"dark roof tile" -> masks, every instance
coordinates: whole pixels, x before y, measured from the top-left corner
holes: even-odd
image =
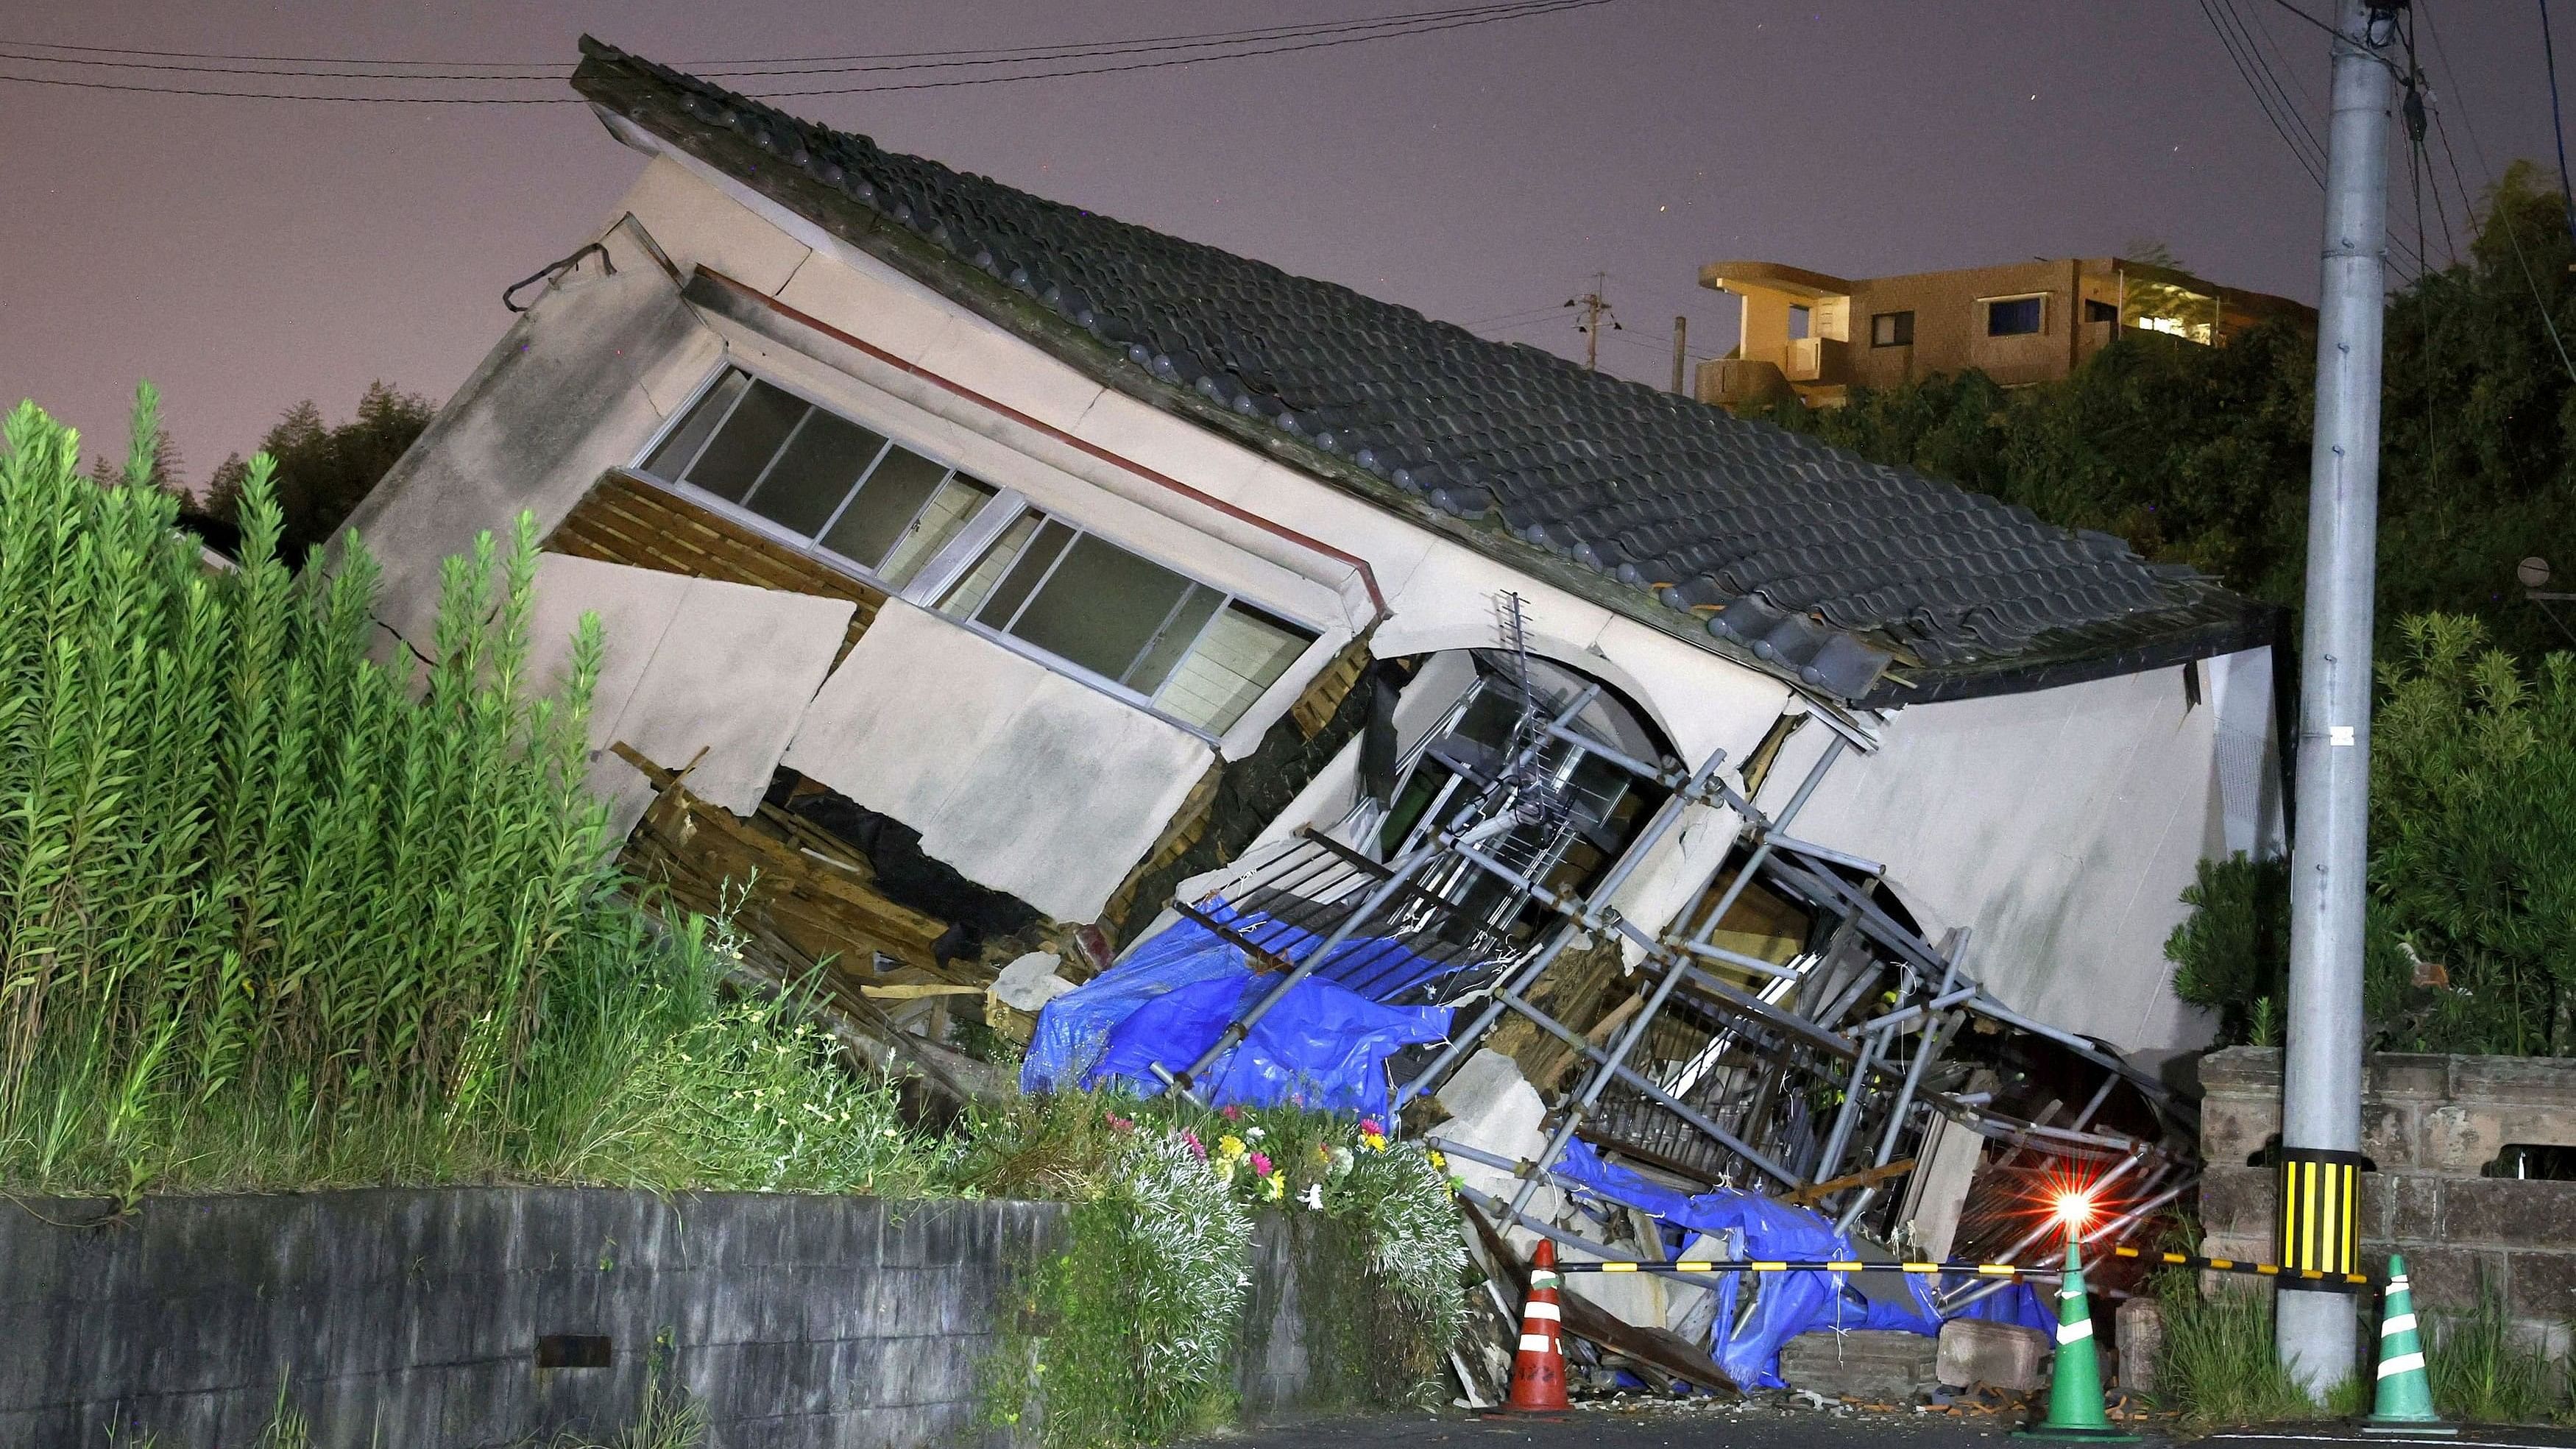
[[[1930,666],[2027,649],[2035,639],[2105,630],[2134,653],[2162,614],[2207,633],[2215,586],[2188,570],[2143,563],[2122,539],[2048,526],[2025,509],[1837,451],[1818,440],[1583,369],[1532,346],[1499,344],[1351,290],[1048,200],[786,116],[775,109],[586,39],[577,88],[634,116],[647,94],[705,122],[730,127],[773,160],[707,155],[718,166],[795,165],[1028,296],[1110,345],[1108,357],[1317,445],[1461,518],[1478,519],[1632,587],[1667,584],[1666,603],[1726,606],[1708,632],[1847,696],[1867,692],[1876,678],[1869,652],[1824,648],[1834,629],[1903,649]]]

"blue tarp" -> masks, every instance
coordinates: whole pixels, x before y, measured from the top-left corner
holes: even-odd
[[[1903,1276],[1909,1305],[1882,1303],[1824,1271],[1765,1275],[1750,1320],[1736,1326],[1744,1283],[1741,1275],[1725,1275],[1713,1284],[1718,1303],[1711,1356],[1738,1384],[1748,1388],[1783,1387],[1777,1372],[1778,1351],[1787,1338],[1813,1330],[1891,1329],[1934,1335],[1941,1320],[1932,1296],[1939,1280],[1926,1276]],[[1692,1196],[1653,1182],[1627,1169],[1605,1162],[1580,1138],[1569,1142],[1555,1169],[1559,1174],[1652,1214],[1685,1235],[1739,1232],[1743,1257],[1788,1260],[1851,1260],[1855,1255],[1848,1235],[1836,1233],[1820,1213],[1784,1205],[1756,1194],[1726,1188]],[[2051,1331],[2055,1325],[2028,1284],[2018,1283],[1951,1316],[1990,1319]]]
[[[1119,1084],[1147,1097],[1163,1090],[1150,1066],[1178,1071],[1192,1062],[1281,978],[1250,971],[1240,948],[1186,919],[1136,947],[1127,960],[1042,1008],[1022,1072],[1023,1091],[1038,1092]],[[1217,1061],[1205,1076],[1212,1103],[1282,1104],[1383,1114],[1390,1104],[1383,1062],[1403,1045],[1442,1039],[1452,1015],[1448,1008],[1395,1008],[1378,1004],[1332,980],[1333,968],[1366,949],[1370,977],[1385,976],[1391,957],[1387,942],[1352,940],[1315,974],[1300,982],[1257,1023],[1245,1041]],[[1208,914],[1246,932],[1259,925],[1266,944],[1283,928],[1263,918],[1237,915],[1219,903]],[[1445,968],[1403,952],[1394,976],[1407,986]],[[1316,938],[1300,933],[1302,949],[1311,950]],[[1405,962],[1420,962],[1419,976]]]

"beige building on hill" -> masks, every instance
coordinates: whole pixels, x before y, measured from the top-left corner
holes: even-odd
[[[1701,401],[1736,406],[1796,398],[1810,406],[1838,406],[1851,386],[1888,387],[1933,374],[1979,369],[2008,387],[2063,379],[2127,327],[2211,346],[2276,316],[2314,327],[2314,309],[2281,297],[2226,288],[2171,268],[2113,258],[2075,258],[1867,279],[1845,279],[1765,260],[1715,262],[1701,268],[1701,285],[1741,298],[1741,340],[1735,355],[1699,365],[1694,392]]]

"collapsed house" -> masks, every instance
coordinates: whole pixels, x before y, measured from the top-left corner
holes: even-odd
[[[1037,1040],[1033,1072],[1211,1097],[1313,1086],[1440,1136],[1503,1253],[1541,1233],[1596,1256],[1663,1256],[1710,1235],[1671,1203],[1737,1191],[1800,1207],[1855,1251],[2006,1254],[2036,1239],[2019,1184],[2070,1165],[2121,1186],[2114,1238],[2190,1187],[2189,1104],[2161,1075],[2210,1032],[2175,996],[2161,948],[2203,858],[2278,844],[2276,612],[2020,509],[1320,282],[900,155],[588,40],[573,83],[615,138],[648,158],[612,225],[521,287],[527,310],[352,521],[384,564],[387,637],[428,652],[443,559],[526,511],[544,536],[536,636],[549,671],[584,612],[606,626],[591,732],[627,867],[692,908],[730,910],[760,957],[790,971],[818,963],[855,1021],[953,1087],[963,1060],[932,1045],[964,1016]],[[1725,1336],[1682,1288],[1620,1317]],[[1332,1064],[1260,1046],[1294,1015],[1306,1040],[1343,1043]],[[1958,1312],[1997,1285],[1943,1285],[1937,1311]]]

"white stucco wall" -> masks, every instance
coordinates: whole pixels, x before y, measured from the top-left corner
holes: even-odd
[[[508,332],[412,447],[354,512],[349,522],[385,570],[377,618],[421,651],[430,649],[442,559],[470,550],[477,533],[489,530],[505,541],[519,512],[533,511],[541,536],[567,514],[604,469],[626,462],[679,399],[719,355],[720,343],[675,296],[667,275],[636,258],[612,276],[586,271],[546,294]]]
[[[989,887],[1010,892],[1059,920],[1092,921],[1215,757],[1205,741],[929,613],[899,602],[890,602],[814,699],[786,756],[786,765],[921,831],[923,850]]]
[[[2246,759],[2241,713],[2223,727],[2205,661],[2201,703],[2187,706],[2182,666],[2036,692],[1907,708],[1886,722],[1879,751],[1840,759],[1789,834],[1885,863],[1888,882],[1931,936],[1958,924],[1974,927],[1972,971],[2008,1007],[2151,1057],[2206,1044],[2212,1024],[2174,999],[2162,944],[2186,913],[2178,898],[2203,857],[2227,851],[2232,828],[2252,838],[2277,838],[2278,801]],[[1791,740],[1759,803],[1779,809],[1822,747],[1822,732],[1812,726]],[[2248,709],[2263,662],[2240,655],[2226,661],[2231,712]]]
[[[605,647],[589,725],[596,784],[611,799],[611,825],[620,836],[633,826],[650,794],[640,775],[605,751],[620,740],[669,770],[688,768],[691,792],[743,816],[755,809],[799,720],[830,667],[855,607],[846,600],[811,597],[558,555],[541,560],[531,627],[531,680],[544,689],[558,686],[569,664],[573,632],[585,612],[599,616]]]
[[[1740,757],[1790,698],[1786,684],[1546,584],[1259,452],[1091,381],[1081,373],[688,156],[657,156],[625,203],[684,269],[696,260],[723,269],[694,239],[702,227],[732,249],[741,220],[754,219],[811,252],[778,286],[782,304],[1127,460],[1369,562],[1390,610],[1371,648],[1384,657],[1495,643],[1497,594],[1521,592],[1533,650],[1625,690],[1693,762],[1721,747]],[[889,364],[840,348],[827,365],[716,320],[734,349],[790,371],[801,385],[866,391],[871,422],[883,416],[961,461],[1175,563],[1244,589],[1308,623],[1364,628],[1372,607],[1350,566],[1167,490]],[[1228,756],[1243,754],[1332,651],[1319,649],[1223,742]],[[1332,619],[1317,619],[1323,589],[1336,601]],[[736,208],[720,227],[708,218]]]

